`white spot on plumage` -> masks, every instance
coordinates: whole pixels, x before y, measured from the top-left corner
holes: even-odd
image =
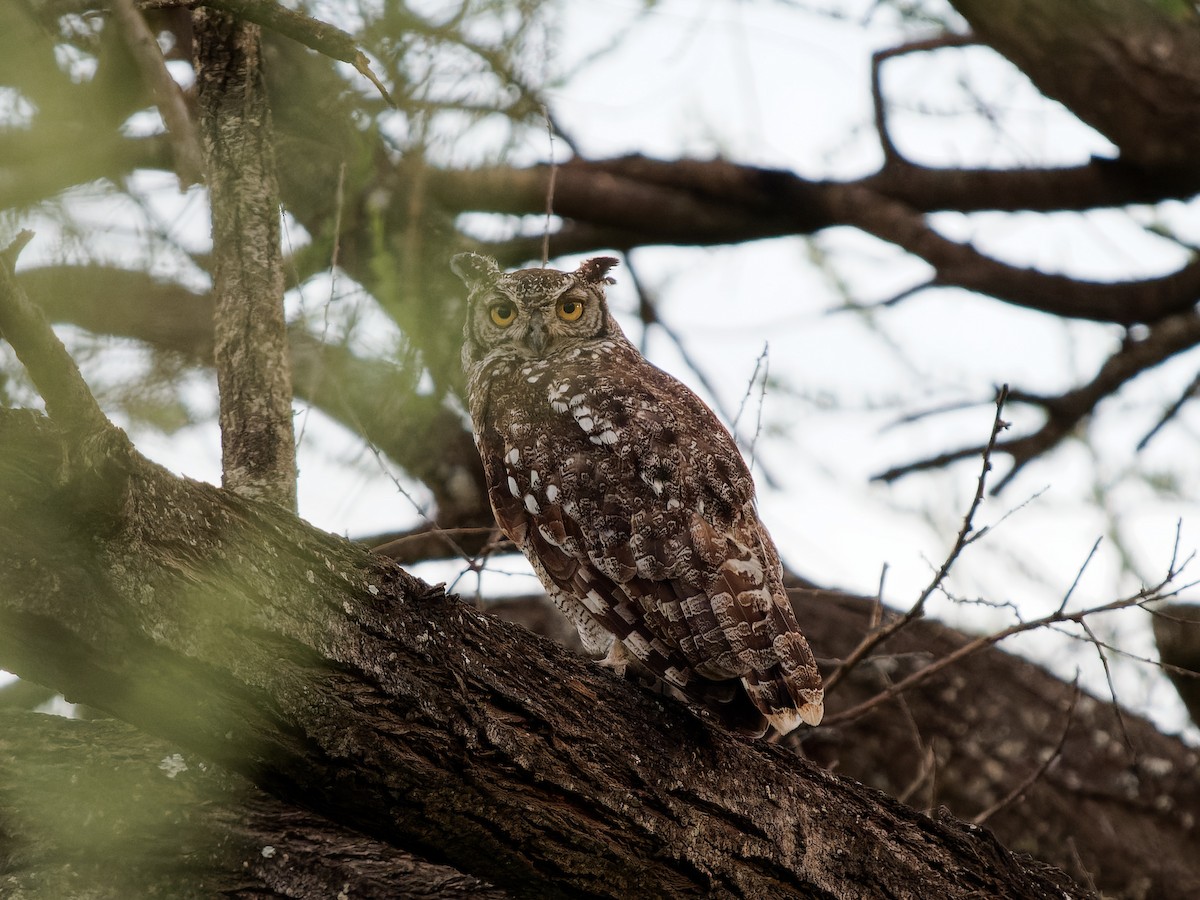
[[[553,503],[555,502],[559,494],[559,487],[555,484],[551,483],[546,486],[545,491],[546,498],[548,502]]]
[[[536,489],[540,483],[540,477],[537,470],[531,470],[529,474],[529,479],[531,488]]]
[[[540,507],[532,494],[526,494],[524,497],[524,506],[531,515],[535,515],[540,513]]]
[[[618,437],[615,431],[608,429],[597,435],[591,435],[588,440],[597,445],[611,445],[617,443]]]
[[[513,497],[519,498],[521,494],[516,480],[512,475],[507,478],[509,490]]]
[[[515,466],[519,464],[521,456],[519,449],[514,447],[510,450],[506,456],[506,459],[508,463]]]
[[[725,562],[723,567],[728,569],[738,575],[745,577],[754,582],[759,583],[764,580],[764,572],[762,566],[756,561],[752,559],[740,560],[733,559]]]
[[[588,590],[581,599],[585,607],[594,614],[599,615],[603,613],[605,609],[605,604],[599,594],[594,590]]]
[[[681,505],[680,501],[676,498],[672,497],[673,498],[668,499],[666,506],[668,510],[679,508]]]
[[[629,634],[624,640],[625,644],[634,655],[640,659],[645,659],[651,652],[650,645],[642,635],[635,631]]]
[[[577,422],[584,431],[589,432],[593,430],[595,424],[593,418],[586,416],[581,416],[577,418]]]

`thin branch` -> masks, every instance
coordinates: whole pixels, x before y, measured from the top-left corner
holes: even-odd
[[[1059,738],[1054,747],[1043,762],[1005,796],[973,817],[972,824],[982,825],[994,815],[1019,799],[1047,772],[1050,767],[1062,754],[1081,692],[1077,676],[1073,684],[1075,688]]]
[[[1135,447],[1136,451],[1141,452],[1166,424],[1176,417],[1185,404],[1194,397],[1200,389],[1200,372],[1193,379],[1175,402],[1166,410],[1155,424],[1142,438]]]
[[[167,138],[173,150],[176,170],[181,190],[203,181],[205,170],[204,158],[197,131],[180,88],[168,71],[160,48],[154,35],[140,12],[135,8],[134,0],[111,0],[114,19],[144,81],[150,89],[167,130]]]
[[[373,553],[387,558],[401,565],[410,565],[425,561],[452,557],[473,560],[483,553],[496,529],[492,526],[446,528],[428,523],[405,533],[363,538],[359,541],[371,547]]]
[[[1072,583],[1063,598],[1058,608],[1060,612],[1065,609],[1071,597],[1088,566],[1094,557],[1104,537],[1102,536],[1096,539],[1083,563],[1080,567]]]
[[[1091,414],[1101,402],[1137,376],[1178,354],[1200,344],[1200,315],[1191,310],[1156,321],[1142,340],[1127,340],[1100,368],[1091,381],[1059,396],[1052,397],[1016,390],[1010,391],[1010,401],[1040,406],[1046,414],[1046,421],[1036,431],[998,443],[997,449],[1011,457],[1013,465],[993,488],[993,495],[1003,490],[1027,464],[1060,444]],[[976,455],[983,448],[968,447],[949,451],[889,469],[874,476],[873,480],[891,482],[914,472],[942,468],[957,460]]]
[[[1078,623],[1096,650],[1101,662],[1112,702],[1112,706],[1124,745],[1128,751],[1132,762],[1136,765],[1137,755],[1129,735],[1124,716],[1117,694],[1108,659],[1103,646],[1086,620],[1081,619]]]
[[[885,166],[902,158],[893,141],[887,123],[887,109],[882,90],[882,66],[885,61],[907,54],[932,51],[948,47],[961,47],[980,43],[974,36],[950,33],[924,39],[911,41],[891,48],[877,51],[872,55],[871,66],[871,90],[876,130],[885,159]]]
[[[1005,384],[999,389],[995,402],[996,407],[989,439],[983,450],[981,470],[977,481],[975,494],[965,515],[953,546],[939,569],[908,612],[887,625],[863,638],[825,682],[825,691],[828,696],[840,681],[871,652],[889,638],[923,614],[927,600],[939,587],[966,546],[987,532],[987,528],[974,532],[973,520],[983,500],[988,474],[992,469],[991,459],[999,433],[1010,425],[1001,417],[1009,389]]]
[[[545,118],[547,135],[549,146],[549,160],[550,172],[546,191],[545,214],[542,249],[542,266],[547,267],[549,259],[551,227],[551,223],[554,212],[554,193],[558,170],[558,167],[554,151],[554,133],[553,126],[547,107],[543,106],[542,110]]]
[[[1039,619],[1023,622],[967,642],[952,652],[898,682],[890,688],[848,709],[826,717],[822,724],[829,726],[857,719],[884,702],[926,681],[978,651],[1014,635],[1064,622],[1080,623],[1086,617],[1141,605],[1174,596],[1194,583],[1184,584],[1170,591],[1163,591],[1180,574],[1192,557],[1188,557],[1178,568],[1173,567],[1160,583],[1150,588],[1144,588],[1132,595],[1098,606],[1072,613],[1057,611]]]

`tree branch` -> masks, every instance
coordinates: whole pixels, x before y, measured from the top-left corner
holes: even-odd
[[[977,37],[1014,62],[1048,98],[1057,100],[1119,147],[1122,157],[1143,167],[1193,168],[1200,153],[1200,106],[1196,87],[1200,82],[1200,22],[1189,4],[1148,3],[1137,0],[1089,0],[1066,7],[1027,0],[953,0],[952,5],[967,21]]]
[[[244,779],[114,720],[84,721],[27,713],[0,713],[0,792],[5,800],[0,836],[0,893],[7,897],[78,897],[83,884],[92,900],[123,900],[132,896],[257,898],[280,897],[327,900],[341,894],[369,900],[416,896],[446,900],[473,898],[498,900],[507,894],[446,867],[436,866],[265,794]]]
[[[1143,372],[1200,343],[1200,314],[1189,312],[1165,318],[1153,325],[1141,340],[1129,339],[1102,366],[1090,382],[1056,397],[1051,397],[1018,390],[1009,391],[1009,401],[1037,406],[1045,411],[1047,418],[1043,425],[1034,432],[998,442],[997,449],[1011,456],[1012,466],[993,488],[991,493],[999,493],[1027,464],[1060,444],[1091,414],[1102,401],[1116,393],[1123,385]],[[873,480],[890,482],[917,471],[940,468],[958,460],[978,455],[985,448],[977,446],[947,452],[896,467],[874,476]]]
[[[528,634],[488,618],[269,505],[244,502],[224,491],[176,479],[132,453],[110,462],[123,474],[119,488],[72,512],[68,529],[45,498],[72,489],[76,474],[48,461],[62,459],[61,436],[47,423],[5,412],[0,450],[0,663],[242,773],[283,801],[300,803],[333,821],[529,896],[833,895],[852,882],[865,892],[1026,895],[1077,890],[1055,873],[1019,861],[982,832],[926,818],[875,792],[816,768],[783,750],[733,739],[672,702],[653,697]]]
[[[17,256],[33,236],[31,231],[22,231],[15,241],[0,253],[0,335],[10,343],[46,404],[47,412],[65,427],[83,435],[95,435],[114,430],[107,421],[83,379],[78,368],[37,307],[31,303],[15,279],[14,270]]]
[[[167,128],[167,135],[174,152],[175,166],[182,190],[202,180],[205,169],[203,154],[196,129],[188,110],[181,90],[168,71],[156,39],[132,0],[112,0],[113,16],[145,83],[152,91],[158,109]]]

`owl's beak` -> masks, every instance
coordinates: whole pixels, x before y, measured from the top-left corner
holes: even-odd
[[[544,325],[536,321],[531,323],[524,337],[525,343],[536,356],[540,356],[544,351],[548,335]]]

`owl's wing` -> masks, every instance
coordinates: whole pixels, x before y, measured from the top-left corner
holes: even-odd
[[[821,684],[818,670],[786,596],[778,554],[755,512],[753,482],[731,436],[699,398],[674,379],[633,355],[584,376],[558,371],[540,378],[519,416],[496,415],[480,446],[491,444],[489,479],[492,503],[501,527],[529,556],[547,586],[576,601],[650,670],[700,701],[730,680],[740,678],[753,705],[784,733],[803,721],[815,724],[821,717]]]

